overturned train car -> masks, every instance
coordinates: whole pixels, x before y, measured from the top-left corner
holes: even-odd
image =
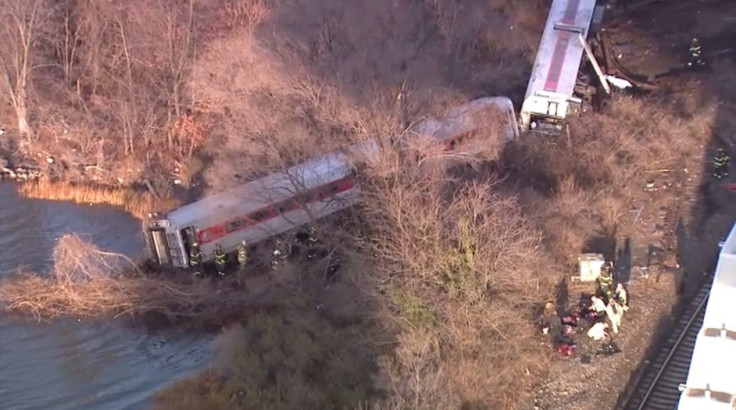
[[[243,239],[252,244],[286,232],[355,205],[360,199],[360,188],[356,179],[356,164],[377,154],[383,141],[372,140],[350,146],[345,152],[336,152],[312,159],[284,170],[252,181],[223,193],[206,197],[162,215],[154,215],[142,224],[149,257],[157,266],[187,268],[190,247],[195,242],[199,244],[206,262],[212,260],[215,245],[220,244],[225,252],[233,252]],[[415,138],[422,135],[432,138],[449,150],[457,150],[469,143],[483,143],[490,138],[510,140],[519,136],[513,105],[506,97],[489,97],[479,99],[449,110],[440,117],[428,119],[417,124],[404,138]]]

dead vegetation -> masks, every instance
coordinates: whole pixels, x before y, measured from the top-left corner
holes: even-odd
[[[97,186],[86,184],[80,184],[42,179],[38,181],[21,184],[18,189],[20,193],[27,197],[40,199],[70,201],[82,204],[106,204],[120,207],[138,218],[145,218],[148,213],[175,208],[178,204],[176,200],[170,197],[160,198],[147,191],[137,190],[133,188],[119,187]]]
[[[659,179],[663,170],[676,171],[708,135],[714,115],[712,102],[701,96],[693,107],[678,101],[618,97],[606,114],[595,114],[571,125],[569,137],[555,140],[526,139],[501,150],[496,147],[464,157],[474,166],[458,165],[449,171],[432,160],[417,164],[389,150],[379,163],[368,164],[362,173],[366,205],[359,211],[362,222],[342,246],[373,256],[376,271],[365,275],[363,293],[352,297],[369,299],[379,306],[356,320],[356,328],[338,328],[299,303],[242,319],[220,344],[220,362],[211,370],[159,396],[164,406],[179,408],[247,407],[308,407],[299,398],[320,408],[363,405],[378,408],[510,408],[524,398],[547,369],[548,357],[534,334],[535,308],[554,294],[552,284],[571,273],[576,256],[596,237],[619,237],[632,231],[631,207],[649,178]],[[213,192],[358,139],[398,135],[422,117],[481,94],[512,95],[524,88],[545,13],[522,2],[416,1],[401,3],[379,0],[352,2],[213,1],[187,2],[195,8],[178,8],[167,2],[146,2],[129,14],[91,2],[67,2],[68,34],[85,39],[66,61],[65,82],[55,84],[53,99],[39,86],[28,85],[36,120],[29,144],[69,161],[114,168],[119,159],[133,158],[135,178],[154,174],[165,181],[176,168],[187,182],[203,173]],[[50,317],[62,314],[85,316],[153,311],[194,313],[194,308],[228,297],[156,279],[119,275],[107,255],[87,245],[66,241],[59,247],[82,249],[81,257],[61,251],[59,266],[48,278],[24,274],[0,288],[0,297],[10,309]],[[348,335],[360,334],[374,318],[396,339],[389,344],[368,331],[360,343]],[[377,367],[376,396],[365,385],[366,373]],[[127,197],[105,193],[99,201],[128,204]],[[86,203],[98,193],[72,194],[72,188],[56,197],[78,196]],[[355,354],[376,366],[347,364]],[[55,95],[68,103],[69,112],[58,107]],[[653,199],[652,210],[667,201]],[[51,187],[41,195],[55,196]]]
[[[0,283],[0,305],[6,312],[32,315],[40,320],[61,317],[94,318],[109,316],[134,316],[155,313],[174,318],[178,317],[203,318],[216,309],[221,296],[213,293],[211,288],[178,282],[159,277],[144,275],[133,261],[122,255],[103,251],[75,235],[67,235],[59,239],[53,254],[53,269],[47,273],[19,272],[17,276]],[[228,296],[234,304],[238,301],[237,294]]]
[[[272,310],[258,312],[242,317],[242,324],[235,325],[219,335],[214,344],[215,356],[210,369],[197,377],[179,382],[169,389],[159,393],[156,398],[157,408],[211,409],[216,408],[304,408],[315,409],[338,408],[353,408],[368,401],[373,390],[369,369],[373,367],[360,340],[365,337],[365,327],[350,326],[339,329],[315,311],[305,299],[297,297]]]

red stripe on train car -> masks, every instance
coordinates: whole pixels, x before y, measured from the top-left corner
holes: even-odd
[[[566,31],[559,33],[555,46],[544,87],[544,90],[550,92],[556,92],[566,57],[566,52],[570,41],[575,39],[572,33]],[[574,24],[580,0],[570,0],[561,23],[570,25]]]
[[[210,243],[234,232],[240,231],[261,223],[274,219],[284,213],[290,212],[298,209],[304,204],[309,204],[321,201],[327,198],[347,191],[355,187],[355,180],[351,177],[348,177],[320,186],[286,199],[278,203],[261,208],[249,214],[237,217],[228,221],[202,229],[197,232],[197,237],[200,244]],[[302,199],[301,203],[298,199]]]
[[[455,149],[459,145],[471,139],[475,136],[475,130],[471,130],[454,136],[443,141],[444,146],[446,151],[450,151]]]

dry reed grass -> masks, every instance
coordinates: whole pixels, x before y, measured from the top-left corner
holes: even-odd
[[[223,296],[215,294],[209,287],[195,287],[189,284],[144,275],[139,271],[134,262],[123,255],[103,251],[74,235],[66,235],[59,239],[53,254],[54,268],[46,275],[20,271],[17,276],[0,283],[0,306],[7,312],[30,314],[40,320],[61,317],[96,318],[107,316],[132,316],[151,313],[159,313],[172,317],[203,317],[206,313],[202,310],[217,306]],[[228,300],[234,302],[238,300],[237,295],[227,295]]]
[[[131,188],[98,186],[57,181],[42,180],[21,184],[18,190],[22,195],[32,198],[61,201],[70,201],[83,204],[104,204],[121,207],[138,218],[143,218],[150,212],[172,209],[178,206],[178,201],[173,198],[158,198],[149,192],[137,190]]]

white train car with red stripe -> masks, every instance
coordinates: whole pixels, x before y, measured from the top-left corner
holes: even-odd
[[[190,245],[197,242],[204,254],[204,262],[212,259],[216,243],[226,252],[233,252],[241,241],[245,240],[250,244],[278,235],[355,205],[360,199],[360,189],[355,178],[355,160],[369,159],[380,148],[375,140],[348,147],[348,153],[336,152],[313,159],[279,172],[255,180],[218,195],[210,196],[172,211],[163,216],[155,216],[145,221],[143,227],[150,259],[159,266],[187,267]],[[427,134],[449,149],[455,149],[469,140],[498,137],[512,140],[518,136],[514,108],[510,100],[504,97],[490,97],[476,100],[452,109],[439,119],[428,119],[414,127],[414,134]]]
[[[580,95],[579,80],[586,39],[592,34],[591,28],[601,23],[605,5],[597,5],[597,0],[553,0],[535,60],[523,103],[520,112],[520,126],[522,130],[559,130],[565,119],[581,110],[583,100]]]

